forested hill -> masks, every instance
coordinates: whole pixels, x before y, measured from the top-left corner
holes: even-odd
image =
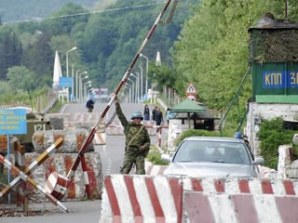
[[[13,86],[20,90],[40,89],[44,87],[50,87],[52,84],[53,66],[55,51],[59,53],[60,61],[63,75],[71,74],[76,75],[83,71],[88,72],[88,77],[95,86],[114,88],[121,78],[130,62],[137,51],[161,9],[165,1],[142,0],[101,0],[101,2],[97,1],[92,9],[86,9],[81,5],[70,3],[64,5],[58,10],[41,20],[30,19],[22,22],[3,23],[0,27],[0,79],[7,88]],[[169,52],[177,38],[183,24],[191,14],[193,5],[197,5],[198,0],[185,0],[180,2],[175,11],[174,4],[170,6],[162,20],[160,25],[142,52],[151,61],[159,51],[163,64],[171,64]],[[133,72],[143,73],[146,61],[142,57]],[[71,51],[68,58],[68,67],[66,55],[75,45],[77,50]],[[175,14],[171,18],[171,13]],[[50,1],[52,5],[54,1]]]
[[[97,3],[104,0],[51,0],[47,1],[43,0],[0,0],[0,13],[1,19],[3,23],[21,21],[33,19],[43,18],[47,17],[68,3],[73,3],[89,9],[93,7]]]

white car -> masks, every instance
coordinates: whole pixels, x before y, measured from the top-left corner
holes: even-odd
[[[165,170],[164,175],[169,176],[179,176],[202,177],[212,177],[225,178],[230,177],[253,178],[258,177],[258,169],[257,165],[262,165],[265,160],[261,157],[254,158],[247,144],[241,139],[225,137],[208,137],[194,136],[185,139],[181,142],[176,151],[172,157],[167,154],[162,154],[162,159],[170,162],[169,167]]]

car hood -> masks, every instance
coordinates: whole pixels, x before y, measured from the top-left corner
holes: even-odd
[[[249,177],[257,177],[256,169],[252,165],[234,164],[221,163],[199,162],[180,162],[176,163],[170,163],[168,167],[164,172],[164,175],[170,176],[177,175],[193,177],[216,177],[220,178],[233,177],[241,177],[245,178]]]

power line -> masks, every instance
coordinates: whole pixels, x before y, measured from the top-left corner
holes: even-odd
[[[135,6],[130,6],[118,8],[113,8],[101,10],[92,11],[79,13],[69,15],[55,16],[56,17],[40,18],[36,19],[36,18],[22,20],[9,22],[3,22],[3,24],[12,24],[28,22],[41,22],[41,21],[57,19],[73,17],[78,16],[88,15],[95,14],[110,12],[126,10],[137,9],[144,8],[149,6],[153,6],[163,4],[166,2],[164,1],[156,1],[156,2],[148,4],[144,4]]]

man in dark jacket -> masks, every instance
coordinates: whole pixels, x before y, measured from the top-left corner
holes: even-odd
[[[155,121],[157,126],[161,126],[161,125],[163,122],[163,115],[159,107],[157,107],[155,113],[155,117],[154,121]]]
[[[150,146],[150,138],[147,130],[141,123],[143,117],[141,112],[136,112],[132,114],[130,123],[125,116],[119,103],[119,101],[116,96],[115,100],[116,112],[119,119],[121,123],[124,128],[124,132],[126,140],[125,145],[125,154],[123,164],[121,171],[122,174],[129,174],[134,163],[136,166],[136,174],[145,174],[145,159],[149,152]]]

